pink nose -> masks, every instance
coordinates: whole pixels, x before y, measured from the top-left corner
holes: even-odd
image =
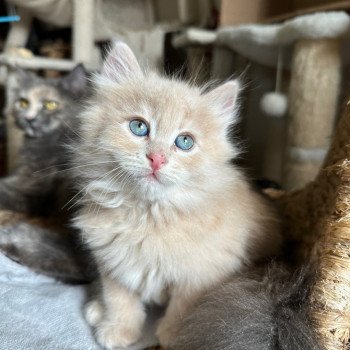
[[[151,167],[153,171],[156,171],[160,169],[166,162],[166,158],[164,154],[160,153],[151,153],[147,155],[147,157],[151,162]]]

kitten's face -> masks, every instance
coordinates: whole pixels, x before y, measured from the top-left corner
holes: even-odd
[[[208,93],[204,94],[198,89],[181,82],[162,78],[154,74],[144,75],[138,66],[133,66],[134,73],[118,71],[115,82],[107,80],[113,72],[103,72],[97,91],[97,97],[101,103],[95,103],[92,125],[87,126],[89,138],[93,137],[93,142],[103,150],[104,159],[114,160],[118,170],[120,183],[125,182],[145,196],[158,197],[167,188],[175,188],[196,187],[209,181],[211,177],[219,173],[222,166],[234,156],[235,150],[226,137],[228,127],[231,122],[238,86],[236,82],[230,82]],[[126,74],[124,80],[119,74]],[[119,52],[118,59],[123,57]],[[130,62],[130,56],[125,60]],[[114,181],[109,179],[111,185]]]
[[[67,117],[66,109],[76,96],[77,91],[71,89],[71,85],[72,79],[77,79],[75,82],[80,79],[81,89],[80,93],[82,94],[85,87],[85,71],[79,66],[64,78],[54,79],[44,79],[37,76],[32,73],[20,71],[16,74],[14,92],[11,99],[12,103],[11,110],[16,122],[17,126],[23,130],[27,136],[34,137],[38,137],[52,132],[62,125]]]

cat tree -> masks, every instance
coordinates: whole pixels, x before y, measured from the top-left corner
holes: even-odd
[[[218,48],[214,56],[214,73],[221,77],[230,76],[234,57],[228,48],[262,64],[272,66],[276,64],[280,45],[284,45],[284,65],[291,67],[291,80],[289,92],[288,142],[287,147],[288,160],[285,164],[285,169],[290,172],[290,181],[296,181],[298,170],[303,172],[303,182],[312,179],[320,164],[323,164],[315,178],[301,189],[287,193],[267,191],[280,205],[286,238],[291,239],[296,248],[295,252],[300,261],[308,261],[314,263],[318,271],[311,298],[311,316],[315,324],[318,337],[327,350],[349,350],[350,337],[350,190],[350,96],[347,101],[325,160],[323,158],[333,131],[340,78],[340,49],[342,42],[348,44],[349,18],[345,12],[309,15],[301,18],[306,27],[301,27],[296,31],[289,32],[298,21],[292,20],[280,25],[258,26],[244,26],[220,30],[216,33],[194,30],[190,30],[179,35],[174,41],[175,45],[183,47],[190,45],[213,45]],[[313,21],[320,19],[319,25],[315,26]],[[305,29],[319,29],[313,33]],[[225,59],[220,66],[220,57]],[[302,184],[299,177],[297,185]]]
[[[281,24],[259,25],[245,25],[221,28],[216,32],[211,32],[195,29],[191,29],[181,34],[175,38],[173,44],[177,47],[186,47],[194,45],[214,45],[215,49],[212,72],[213,78],[220,78],[230,76],[235,57],[234,52],[262,65],[272,67],[276,67],[281,51],[283,59],[283,66],[291,69],[291,78],[288,97],[289,111],[287,121],[288,134],[284,162],[284,186],[289,189],[300,187],[314,178],[322,162],[329,145],[329,139],[332,134],[338,103],[338,95],[340,84],[341,63],[340,48],[345,37],[350,30],[350,17],[344,12],[323,12],[314,14],[297,17]]]

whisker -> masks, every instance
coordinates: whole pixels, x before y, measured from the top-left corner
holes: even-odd
[[[103,191],[98,200],[98,203],[99,201],[97,211],[95,216],[97,217],[99,213],[101,206],[100,202],[101,204],[105,199],[106,197],[108,192],[109,192],[108,188],[106,188],[104,192]],[[114,185],[114,184],[118,182],[120,178],[123,174],[124,173],[117,173],[116,175],[112,176],[112,177],[109,182],[108,180],[107,186],[109,185],[111,190]],[[101,202],[102,193],[103,195],[103,199]],[[95,205],[95,209],[97,206],[98,205]]]
[[[56,170],[53,174],[57,174],[71,171],[75,169],[83,168],[84,167],[90,167],[96,165],[105,165],[114,163],[115,165],[115,161],[110,161],[106,162],[100,162],[87,164],[75,166],[69,168]],[[34,174],[40,174],[41,172],[48,171],[58,166],[50,166],[50,167],[37,171],[34,172]],[[48,174],[46,174],[38,178],[44,178],[48,176],[52,175],[52,173]]]
[[[81,193],[90,186],[91,186],[91,183],[89,183],[85,186],[69,200],[62,208],[63,209],[70,203]],[[99,181],[103,179],[103,178],[107,176],[114,171],[119,169],[112,169],[96,180]],[[75,206],[73,205],[76,205],[78,201],[71,206],[67,209],[69,210]]]
[[[66,121],[62,120],[65,125],[80,139],[84,140],[84,141],[88,142],[87,140],[82,137],[82,135],[78,134]]]

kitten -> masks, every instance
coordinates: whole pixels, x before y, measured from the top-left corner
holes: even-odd
[[[16,75],[8,89],[8,102],[7,111],[14,116],[16,123],[24,132],[24,139],[20,154],[20,163],[16,171],[11,175],[0,180],[0,209],[13,210],[33,215],[48,215],[60,209],[67,199],[66,181],[67,177],[66,173],[68,158],[65,144],[74,138],[77,121],[76,115],[80,108],[81,100],[86,92],[86,73],[83,66],[79,65],[71,72],[62,78],[52,79],[44,79],[32,73],[17,69]]]
[[[155,73],[143,71],[128,46],[116,42],[105,61],[101,74],[95,78],[95,93],[82,116],[80,144],[75,148],[75,160],[82,165],[77,170],[77,176],[85,195],[81,200],[82,207],[74,221],[95,258],[101,275],[101,289],[99,297],[88,304],[86,310],[87,321],[94,327],[97,341],[106,348],[125,347],[139,340],[145,317],[145,303],[163,304],[170,298],[165,315],[160,321],[157,331],[159,342],[166,348],[176,336],[177,326],[183,315],[196,301],[203,292],[220,283],[244,266],[277,252],[280,244],[277,219],[274,212],[263,198],[252,190],[240,170],[230,164],[231,158],[237,155],[238,150],[227,138],[228,131],[235,119],[239,86],[238,81],[230,81],[208,92],[180,81],[160,77]]]
[[[87,74],[83,66],[79,65],[64,77],[55,79],[45,79],[24,70],[18,70],[11,78],[11,84],[7,88],[7,111],[13,115],[19,128],[23,130],[25,136],[21,152],[21,162],[13,174],[0,180],[0,250],[13,260],[28,266],[36,271],[70,283],[84,282],[91,279],[91,271],[87,272],[86,265],[86,253],[78,249],[77,232],[68,226],[69,213],[61,208],[72,198],[72,179],[68,177],[69,161],[67,145],[75,136],[78,121],[76,117],[83,99],[87,94]]]
[[[291,274],[282,264],[276,263],[264,269],[257,269],[239,274],[233,277],[228,281],[203,296],[197,306],[187,314],[173,343],[169,346],[169,350],[309,350],[319,350],[323,349],[315,336],[308,313],[310,309],[309,301],[311,288],[315,275],[313,270],[309,265]]]

